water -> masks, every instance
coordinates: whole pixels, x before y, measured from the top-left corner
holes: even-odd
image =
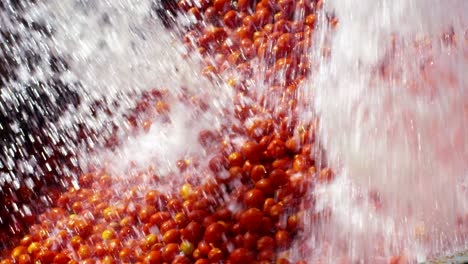
[[[342,240],[347,241],[344,251],[357,259],[380,252],[384,254],[404,254],[421,261],[429,256],[451,252],[455,247],[466,248],[467,243],[466,222],[460,230],[456,224],[468,213],[466,189],[468,165],[467,100],[467,50],[466,31],[468,23],[462,12],[468,8],[466,1],[451,1],[444,3],[433,1],[361,1],[358,5],[352,1],[327,1],[324,9],[333,11],[340,21],[337,30],[327,30],[317,36],[319,54],[321,48],[328,47],[332,50],[330,57],[325,59],[311,85],[311,91],[306,95],[315,97],[314,105],[321,118],[321,137],[329,160],[339,173],[338,180],[321,190],[321,203],[332,208],[332,220],[325,227],[326,236],[336,247]],[[449,41],[450,33],[456,34],[456,44]],[[336,250],[330,254],[335,257],[343,252]]]
[[[313,40],[315,44],[308,55],[316,69],[297,97],[302,107],[300,118],[307,121],[317,114],[320,118],[320,140],[325,149],[327,159],[338,174],[332,184],[319,186],[317,190],[318,201],[314,213],[326,208],[332,209],[329,222],[311,226],[309,243],[313,250],[309,259],[332,263],[344,255],[368,263],[385,262],[387,256],[402,255],[419,261],[467,247],[467,223],[457,225],[468,213],[467,175],[468,141],[467,126],[468,114],[467,75],[468,45],[466,34],[468,22],[462,11],[468,10],[466,1],[456,0],[441,4],[437,1],[361,1],[331,0],[325,2],[324,10],[340,19],[337,29],[328,29],[325,12],[319,15],[319,26]],[[43,129],[48,138],[58,138],[65,143],[76,167],[86,171],[88,164],[107,165],[114,174],[124,178],[129,167],[156,167],[159,176],[171,175],[179,158],[209,160],[210,152],[197,141],[199,132],[208,129],[218,130],[231,121],[233,92],[224,82],[211,82],[200,75],[202,59],[196,56],[185,57],[186,50],[177,38],[176,31],[169,31],[151,13],[152,2],[148,0],[91,1],[81,0],[39,2],[25,9],[24,18],[46,24],[54,32],[50,37],[43,33],[34,33],[9,21],[11,14],[3,13],[1,17],[9,30],[15,30],[27,40],[25,46],[18,47],[15,58],[25,58],[24,52],[33,49],[42,55],[34,72],[27,68],[27,62],[20,61],[16,80],[9,80],[2,89],[2,96],[14,97],[26,84],[55,78],[70,85],[80,100]],[[126,114],[137,105],[141,94],[154,88],[166,90],[170,109],[168,118],[140,115],[139,121],[152,120],[147,132],[133,131],[126,121]],[[50,65],[51,56],[64,58],[67,67],[57,73]],[[440,41],[440,35],[454,31],[457,39],[456,45]],[[111,135],[116,135],[119,145],[113,148],[104,148],[105,142]],[[96,101],[109,106],[112,116],[103,111],[94,113]],[[84,124],[88,133],[84,142],[79,140],[78,124]],[[28,168],[34,163],[34,157],[24,155],[19,163]],[[206,102],[208,109],[202,109],[191,103],[193,98]],[[16,187],[22,184],[23,178],[10,177]],[[260,97],[269,93],[260,84],[258,91]],[[322,57],[324,48],[330,48],[330,56]],[[65,169],[63,175],[74,178],[73,172]],[[267,101],[276,99],[272,93]],[[47,104],[43,110],[51,109]]]
[[[173,33],[169,33],[152,14],[151,1],[129,1],[92,3],[87,1],[50,1],[46,3],[19,2],[25,5],[21,8],[11,2],[1,3],[6,6],[1,10],[2,30],[14,33],[13,37],[2,35],[2,41],[6,46],[2,51],[9,60],[6,65],[18,64],[6,76],[1,92],[2,136],[6,143],[2,143],[2,203],[9,205],[2,208],[1,222],[9,232],[18,233],[22,227],[17,225],[18,219],[25,218],[37,209],[49,205],[52,199],[47,195],[51,190],[44,190],[44,185],[52,185],[52,192],[55,187],[77,185],[76,176],[82,170],[87,171],[88,164],[101,163],[112,159],[121,173],[134,160],[143,157],[131,157],[134,153],[122,151],[105,151],[105,147],[110,138],[116,138],[123,144],[132,134],[125,115],[140,102],[141,93],[155,88],[168,90],[171,97],[181,96],[181,86],[190,88],[186,95],[207,93],[211,84],[200,79],[198,62],[187,63],[191,59],[182,59],[184,48]],[[173,132],[168,129],[152,137],[152,144],[157,139],[167,138],[166,133]],[[174,168],[173,160],[167,162],[160,168]],[[215,98],[218,93],[210,92],[204,98]],[[181,144],[179,153],[183,152],[182,141],[174,140],[174,144]],[[43,27],[36,30],[29,28],[34,23]],[[64,63],[51,63],[55,58],[62,59]],[[208,123],[198,122],[197,126],[202,127]],[[156,151],[157,147],[152,145],[151,150]],[[182,124],[173,127],[183,128]],[[141,137],[146,143],[148,138]],[[161,155],[163,159],[169,155]],[[150,150],[147,144],[145,150]]]

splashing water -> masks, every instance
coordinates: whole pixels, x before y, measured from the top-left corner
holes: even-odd
[[[9,52],[7,56],[18,65],[5,75],[9,79],[2,80],[2,130],[11,128],[12,144],[3,144],[2,169],[2,193],[12,192],[21,199],[18,189],[24,189],[32,194],[25,198],[25,208],[15,199],[12,208],[5,209],[11,214],[19,210],[21,215],[30,214],[29,199],[40,194],[44,174],[51,171],[52,182],[68,186],[70,182],[77,187],[76,168],[86,171],[89,165],[106,163],[121,175],[135,162],[142,166],[156,165],[161,174],[175,168],[176,159],[202,150],[196,141],[199,130],[208,128],[213,129],[222,109],[230,97],[226,89],[220,89],[200,75],[201,70],[198,57],[187,57],[185,48],[174,32],[168,31],[154,15],[152,8],[155,1],[71,1],[62,1],[3,3],[1,17],[6,32],[14,33],[13,37],[1,36],[7,45],[2,51]],[[169,100],[174,103],[169,119],[170,124],[157,119],[149,134],[131,133],[127,112],[141,104],[141,94],[155,88],[167,91]],[[207,111],[202,114],[186,100],[199,96],[207,101]],[[37,117],[42,118],[42,123],[22,126],[21,114],[34,123]],[[47,82],[52,79],[59,82],[60,98]],[[57,151],[63,159],[72,159],[72,168],[67,168],[62,159],[54,160]],[[110,139],[121,144],[113,150],[105,147]],[[25,92],[29,85],[43,83],[30,94]],[[60,108],[55,107],[67,101],[73,96],[79,99]],[[28,148],[29,138],[38,145],[32,152]],[[47,194],[37,198],[50,205],[51,200]],[[57,58],[64,61],[57,71]],[[49,103],[40,103],[43,98],[51,98]],[[144,118],[153,118],[137,115],[138,123]],[[7,71],[13,63],[5,61]],[[61,88],[60,84],[69,85],[69,89]],[[45,163],[44,173],[39,165]],[[27,26],[17,25],[21,20]],[[34,24],[39,30],[30,29]],[[34,177],[32,182],[28,177]]]
[[[317,44],[308,56],[316,63],[317,71],[297,99],[304,102],[301,117],[307,121],[315,111],[321,117],[320,137],[330,163],[337,169],[338,177],[333,183],[318,188],[317,212],[327,207],[331,209],[331,220],[310,230],[311,260],[324,258],[323,262],[334,263],[340,256],[349,256],[354,260],[373,263],[392,255],[406,255],[419,261],[467,247],[466,223],[458,224],[468,212],[467,176],[468,139],[466,123],[468,119],[467,75],[468,45],[465,32],[468,22],[462,11],[468,9],[467,1],[455,0],[445,4],[434,1],[361,1],[331,0],[325,2],[319,30],[313,39]],[[200,74],[199,58],[188,58],[183,55],[186,51],[173,31],[167,31],[151,14],[152,0],[91,1],[81,0],[57,1],[27,5],[23,16],[29,21],[40,21],[54,31],[51,36],[31,33],[28,28],[17,28],[13,22],[5,23],[45,56],[38,63],[37,71],[30,71],[22,61],[17,71],[18,79],[8,81],[1,93],[12,96],[28,84],[54,77],[68,84],[80,83],[74,89],[80,98],[80,104],[73,106],[45,129],[50,138],[63,138],[70,151],[80,157],[80,164],[85,171],[89,163],[108,164],[116,175],[124,175],[129,166],[134,163],[143,168],[151,164],[158,168],[158,175],[168,175],[179,158],[195,156],[210,157],[197,140],[199,132],[208,129],[219,130],[230,118],[233,94],[225,84],[207,81]],[[149,117],[153,123],[146,133],[131,134],[125,114],[138,103],[137,95],[156,87],[166,89],[171,107],[168,121]],[[68,68],[58,75],[50,66],[49,56],[64,57]],[[121,143],[116,149],[99,148],[108,137],[116,133],[111,124],[120,128],[116,135]],[[80,136],[76,128],[79,123],[100,133],[87,134],[84,146],[74,143]],[[335,31],[326,27],[326,15],[332,13],[341,21]],[[200,98],[209,105],[203,112],[186,101],[194,96]],[[113,114],[93,113],[96,100],[106,104]],[[30,46],[18,48],[17,58],[23,58]],[[323,50],[330,48],[330,55],[323,57]],[[451,38],[452,31],[456,37],[456,45]]]
[[[457,248],[467,248],[467,226],[459,227],[468,212],[467,174],[468,170],[467,95],[468,43],[466,37],[468,21],[463,12],[468,9],[467,1],[451,1],[442,3],[437,1],[337,1],[325,2],[325,9],[340,19],[338,28],[318,34],[315,59],[323,61],[318,73],[310,85],[314,91],[306,94],[315,98],[315,108],[321,119],[321,138],[332,166],[337,168],[339,176],[335,182],[319,191],[319,205],[332,208],[332,218],[317,235],[318,239],[324,238],[331,243],[331,260],[343,254],[371,262],[379,261],[370,256],[403,254],[422,261],[439,254],[449,253]],[[324,59],[320,58],[325,47],[331,50],[330,56]]]

